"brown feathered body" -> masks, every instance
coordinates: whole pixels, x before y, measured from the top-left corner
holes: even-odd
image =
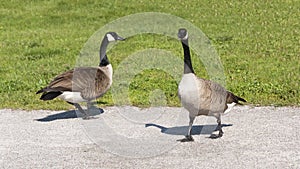
[[[63,73],[57,76],[50,82],[48,86],[47,86],[36,93],[44,93],[41,97],[42,100],[51,100],[55,96],[63,99],[69,102],[74,103],[94,100],[95,99],[102,96],[110,87],[112,83],[112,68],[110,64],[103,67],[78,67]]]
[[[224,113],[227,109],[229,104],[235,103],[239,103],[239,101],[245,101],[245,100],[233,94],[217,83],[205,79],[199,78],[193,73],[184,74],[181,81],[179,85],[178,92],[179,97],[183,106],[188,110],[191,117],[195,117],[201,115],[209,115],[217,117],[220,113]]]

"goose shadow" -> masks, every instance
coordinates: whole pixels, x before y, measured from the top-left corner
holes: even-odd
[[[44,122],[48,122],[58,120],[65,119],[82,118],[83,116],[83,114],[78,111],[74,110],[69,110],[71,111],[66,111],[64,112],[51,115],[49,115],[45,117],[39,119],[35,119],[35,121]],[[89,111],[89,116],[92,117],[104,113],[104,110],[100,108],[92,108],[90,112]]]
[[[161,131],[161,133],[172,135],[186,135],[188,130],[188,127],[190,126],[182,126],[172,127],[168,128],[157,124],[149,123],[144,125],[146,126],[144,127],[155,127],[160,129]],[[216,132],[217,125],[194,125],[193,127],[192,125],[192,130],[191,134],[193,135],[208,134],[212,134],[215,130]],[[233,125],[231,124],[222,124],[222,128],[225,127],[229,127]]]

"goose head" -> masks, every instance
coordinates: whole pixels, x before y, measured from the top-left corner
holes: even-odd
[[[107,32],[109,33],[105,33],[107,34],[105,35],[108,41],[111,42],[119,40],[122,41],[126,39],[121,37],[115,32]]]
[[[180,28],[178,31],[178,38],[181,40],[187,40],[188,38],[188,33],[186,29],[184,28]]]
[[[110,41],[111,42],[120,40],[121,41],[125,40],[125,38],[123,38],[120,36],[115,32],[107,32],[104,36],[100,46],[100,52],[99,50],[100,56],[100,62],[99,66],[101,67],[104,66],[108,66],[106,65],[110,64],[106,55],[106,49]]]

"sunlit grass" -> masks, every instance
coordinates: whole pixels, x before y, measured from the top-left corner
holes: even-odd
[[[243,97],[251,103],[261,105],[300,105],[300,54],[300,1],[275,1],[269,2],[252,0],[243,2],[213,1],[163,1],[159,2],[152,0],[136,2],[128,1],[80,1],[0,1],[0,7],[0,59],[0,108],[43,109],[67,109],[71,106],[59,100],[46,102],[40,101],[35,92],[49,82],[58,74],[75,66],[77,57],[85,43],[93,33],[107,23],[124,16],[140,12],[163,12],[178,16],[191,22],[202,30],[212,41],[221,58],[225,71],[227,81],[226,88]],[[129,86],[130,101],[134,105],[143,107],[151,105],[151,94],[159,89],[164,93],[167,99],[166,103],[171,106],[180,106],[177,96],[177,81],[165,72],[158,70],[146,70],[135,76]],[[128,56],[137,51],[149,48],[156,48],[169,51],[182,58],[182,49],[179,41],[174,40],[161,36],[148,34],[132,37],[125,42],[119,43],[108,54],[115,69]],[[195,69],[198,76],[208,78],[203,65],[192,55]],[[110,92],[98,101],[100,105],[114,105],[113,100]],[[177,28],[173,28],[176,33]]]

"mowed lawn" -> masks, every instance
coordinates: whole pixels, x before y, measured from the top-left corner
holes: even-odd
[[[300,105],[300,1],[261,1],[251,0],[242,2],[234,1],[204,1],[192,0],[188,1],[170,0],[146,0],[132,1],[128,0],[94,1],[87,0],[67,1],[5,1],[0,1],[0,108],[29,109],[67,109],[72,107],[59,99],[47,102],[40,101],[35,92],[50,82],[53,77],[76,66],[76,61],[87,40],[99,29],[105,25],[119,18],[136,13],[147,12],[160,12],[177,16],[190,22],[202,30],[211,41],[222,61],[226,77],[226,88],[247,100],[249,104],[260,105],[274,105],[278,106],[289,105]],[[151,105],[151,99],[158,97],[165,97],[167,106],[181,106],[177,96],[177,81],[169,74],[157,69],[142,71],[133,78],[129,86],[129,96],[132,105],[146,107]],[[119,42],[108,52],[108,56],[115,69],[128,56],[136,52],[151,48],[167,50],[182,59],[183,54],[180,42],[162,35],[148,34],[142,34],[127,39],[125,42]],[[195,70],[198,76],[208,78],[205,68],[201,62],[193,55],[193,59]],[[98,106],[115,105],[110,91],[102,98],[98,100]],[[176,34],[178,28],[173,27]],[[156,96],[164,92],[164,96]]]

